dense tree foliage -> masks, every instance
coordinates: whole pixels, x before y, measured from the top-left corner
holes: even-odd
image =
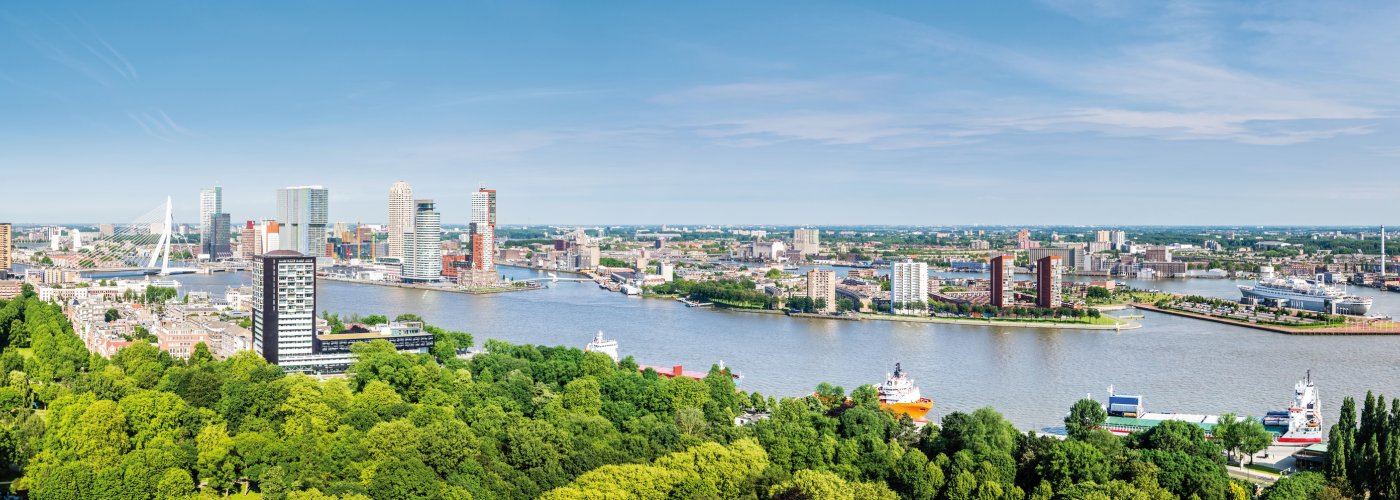
[[[1388,407],[1384,395],[1376,395],[1368,391],[1359,416],[1354,398],[1346,397],[1343,402],[1338,421],[1329,432],[1328,457],[1325,473],[1330,482],[1322,491],[1329,495],[1338,492],[1358,497],[1383,498],[1400,498],[1400,398],[1393,399]],[[1297,489],[1312,488],[1310,482],[1297,486]]]
[[[570,348],[485,342],[485,352],[462,361],[455,354],[472,339],[465,333],[431,329],[441,345],[430,354],[404,355],[382,340],[353,347],[359,358],[345,377],[323,380],[284,372],[249,351],[218,362],[202,347],[188,360],[176,360],[149,344],[137,343],[109,359],[88,355],[57,307],[29,296],[0,303],[0,312],[20,321],[3,332],[24,331],[34,356],[20,355],[12,342],[0,355],[7,376],[0,383],[0,457],[22,474],[11,487],[36,499],[216,497],[254,491],[269,499],[548,498],[960,499],[1089,498],[1240,498],[1247,491],[1226,476],[1222,449],[1189,423],[1171,422],[1126,440],[1096,428],[1100,417],[1085,404],[1075,405],[1078,427],[1068,439],[1021,433],[993,409],[948,413],[940,423],[922,426],[882,410],[875,389],[867,385],[848,392],[824,383],[812,396],[779,400],[737,390],[733,376],[715,366],[702,380],[637,371],[637,363]],[[767,415],[751,425],[735,426],[736,414]],[[1310,488],[1300,482],[1287,492]]]
[[[695,281],[683,279],[677,279],[671,282],[654,285],[650,290],[655,293],[685,296],[695,300],[709,301],[719,304],[735,307],[772,309],[777,306],[777,298],[758,290],[755,283],[751,280],[746,279],[734,280],[726,279],[710,281]]]

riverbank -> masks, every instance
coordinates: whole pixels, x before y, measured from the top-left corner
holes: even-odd
[[[1177,316],[1230,325],[1291,335],[1354,335],[1358,336],[1377,335],[1400,335],[1400,328],[1393,323],[1387,323],[1385,327],[1375,326],[1353,326],[1302,328],[1293,328],[1282,326],[1246,322],[1166,308],[1162,308],[1148,303],[1139,303],[1132,306],[1142,309]]]
[[[993,326],[1027,328],[1059,329],[1098,330],[1108,330],[1112,331],[1137,329],[1142,327],[1141,323],[1122,321],[1113,325],[1078,323],[1019,321],[1009,320],[948,318],[913,316],[900,316],[880,314],[869,314],[863,313],[859,316],[863,319],[882,321],[925,323],[937,323],[976,326]]]
[[[379,281],[363,280],[324,276],[317,276],[318,280],[334,281],[347,283],[380,286],[396,288],[457,293],[476,295],[502,293],[524,291],[539,290],[544,287],[537,283],[526,283],[522,286],[509,286],[474,288],[447,287],[428,284],[395,283]]]

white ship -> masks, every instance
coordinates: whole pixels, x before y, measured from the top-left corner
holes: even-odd
[[[1315,386],[1311,380],[1310,370],[1304,379],[1295,384],[1295,401],[1286,411],[1268,411],[1262,420],[1266,428],[1276,435],[1276,441],[1280,443],[1321,443],[1325,431],[1322,425],[1320,402]]]
[[[895,363],[895,372],[887,375],[886,381],[878,387],[878,396],[882,408],[892,412],[897,416],[902,413],[907,414],[913,419],[922,419],[931,410],[933,403],[931,399],[922,397],[918,386],[914,382],[902,369],[899,363]]]
[[[615,362],[619,360],[618,349],[619,345],[617,341],[612,339],[605,339],[601,329],[596,334],[594,340],[587,344],[585,348],[585,352],[600,352],[609,356]]]
[[[1347,295],[1339,288],[1323,284],[1315,280],[1292,277],[1293,278],[1271,278],[1261,279],[1254,286],[1239,285],[1243,297],[1256,299],[1277,301],[1280,306],[1313,311],[1362,316],[1367,314],[1372,304],[1372,298]]]

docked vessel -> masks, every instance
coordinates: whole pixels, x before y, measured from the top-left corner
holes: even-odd
[[[1308,444],[1321,442],[1325,432],[1322,423],[1320,402],[1316,388],[1311,379],[1309,371],[1303,380],[1296,383],[1293,403],[1285,410],[1267,412],[1263,418],[1259,420],[1274,437],[1274,442],[1282,444]],[[1169,420],[1182,421],[1202,427],[1208,437],[1212,437],[1212,430],[1220,421],[1218,415],[1207,415],[1145,412],[1142,395],[1116,394],[1110,386],[1109,400],[1105,408],[1108,415],[1103,428],[1115,434],[1124,435],[1147,430]]]
[[[921,419],[932,409],[933,403],[931,399],[922,397],[919,388],[907,374],[903,372],[900,364],[896,362],[894,372],[887,375],[887,379],[878,387],[878,396],[882,409],[892,412],[897,416],[901,414],[907,414],[913,419]]]
[[[618,348],[618,341],[611,339],[605,339],[602,330],[599,330],[592,341],[587,344],[584,350],[586,352],[600,352],[609,356],[615,362],[619,361]]]
[[[1270,278],[1260,279],[1254,286],[1244,285],[1239,286],[1243,297],[1276,302],[1279,306],[1312,311],[1361,316],[1367,314],[1372,304],[1372,298],[1345,294],[1340,288],[1327,285],[1315,280],[1294,277],[1290,278]]]

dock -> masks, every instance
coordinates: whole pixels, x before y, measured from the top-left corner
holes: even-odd
[[[1324,327],[1312,328],[1293,328],[1235,320],[1173,309],[1162,308],[1146,303],[1134,303],[1133,306],[1142,309],[1177,316],[1267,331],[1292,335],[1400,335],[1400,324],[1388,322],[1380,325]]]

